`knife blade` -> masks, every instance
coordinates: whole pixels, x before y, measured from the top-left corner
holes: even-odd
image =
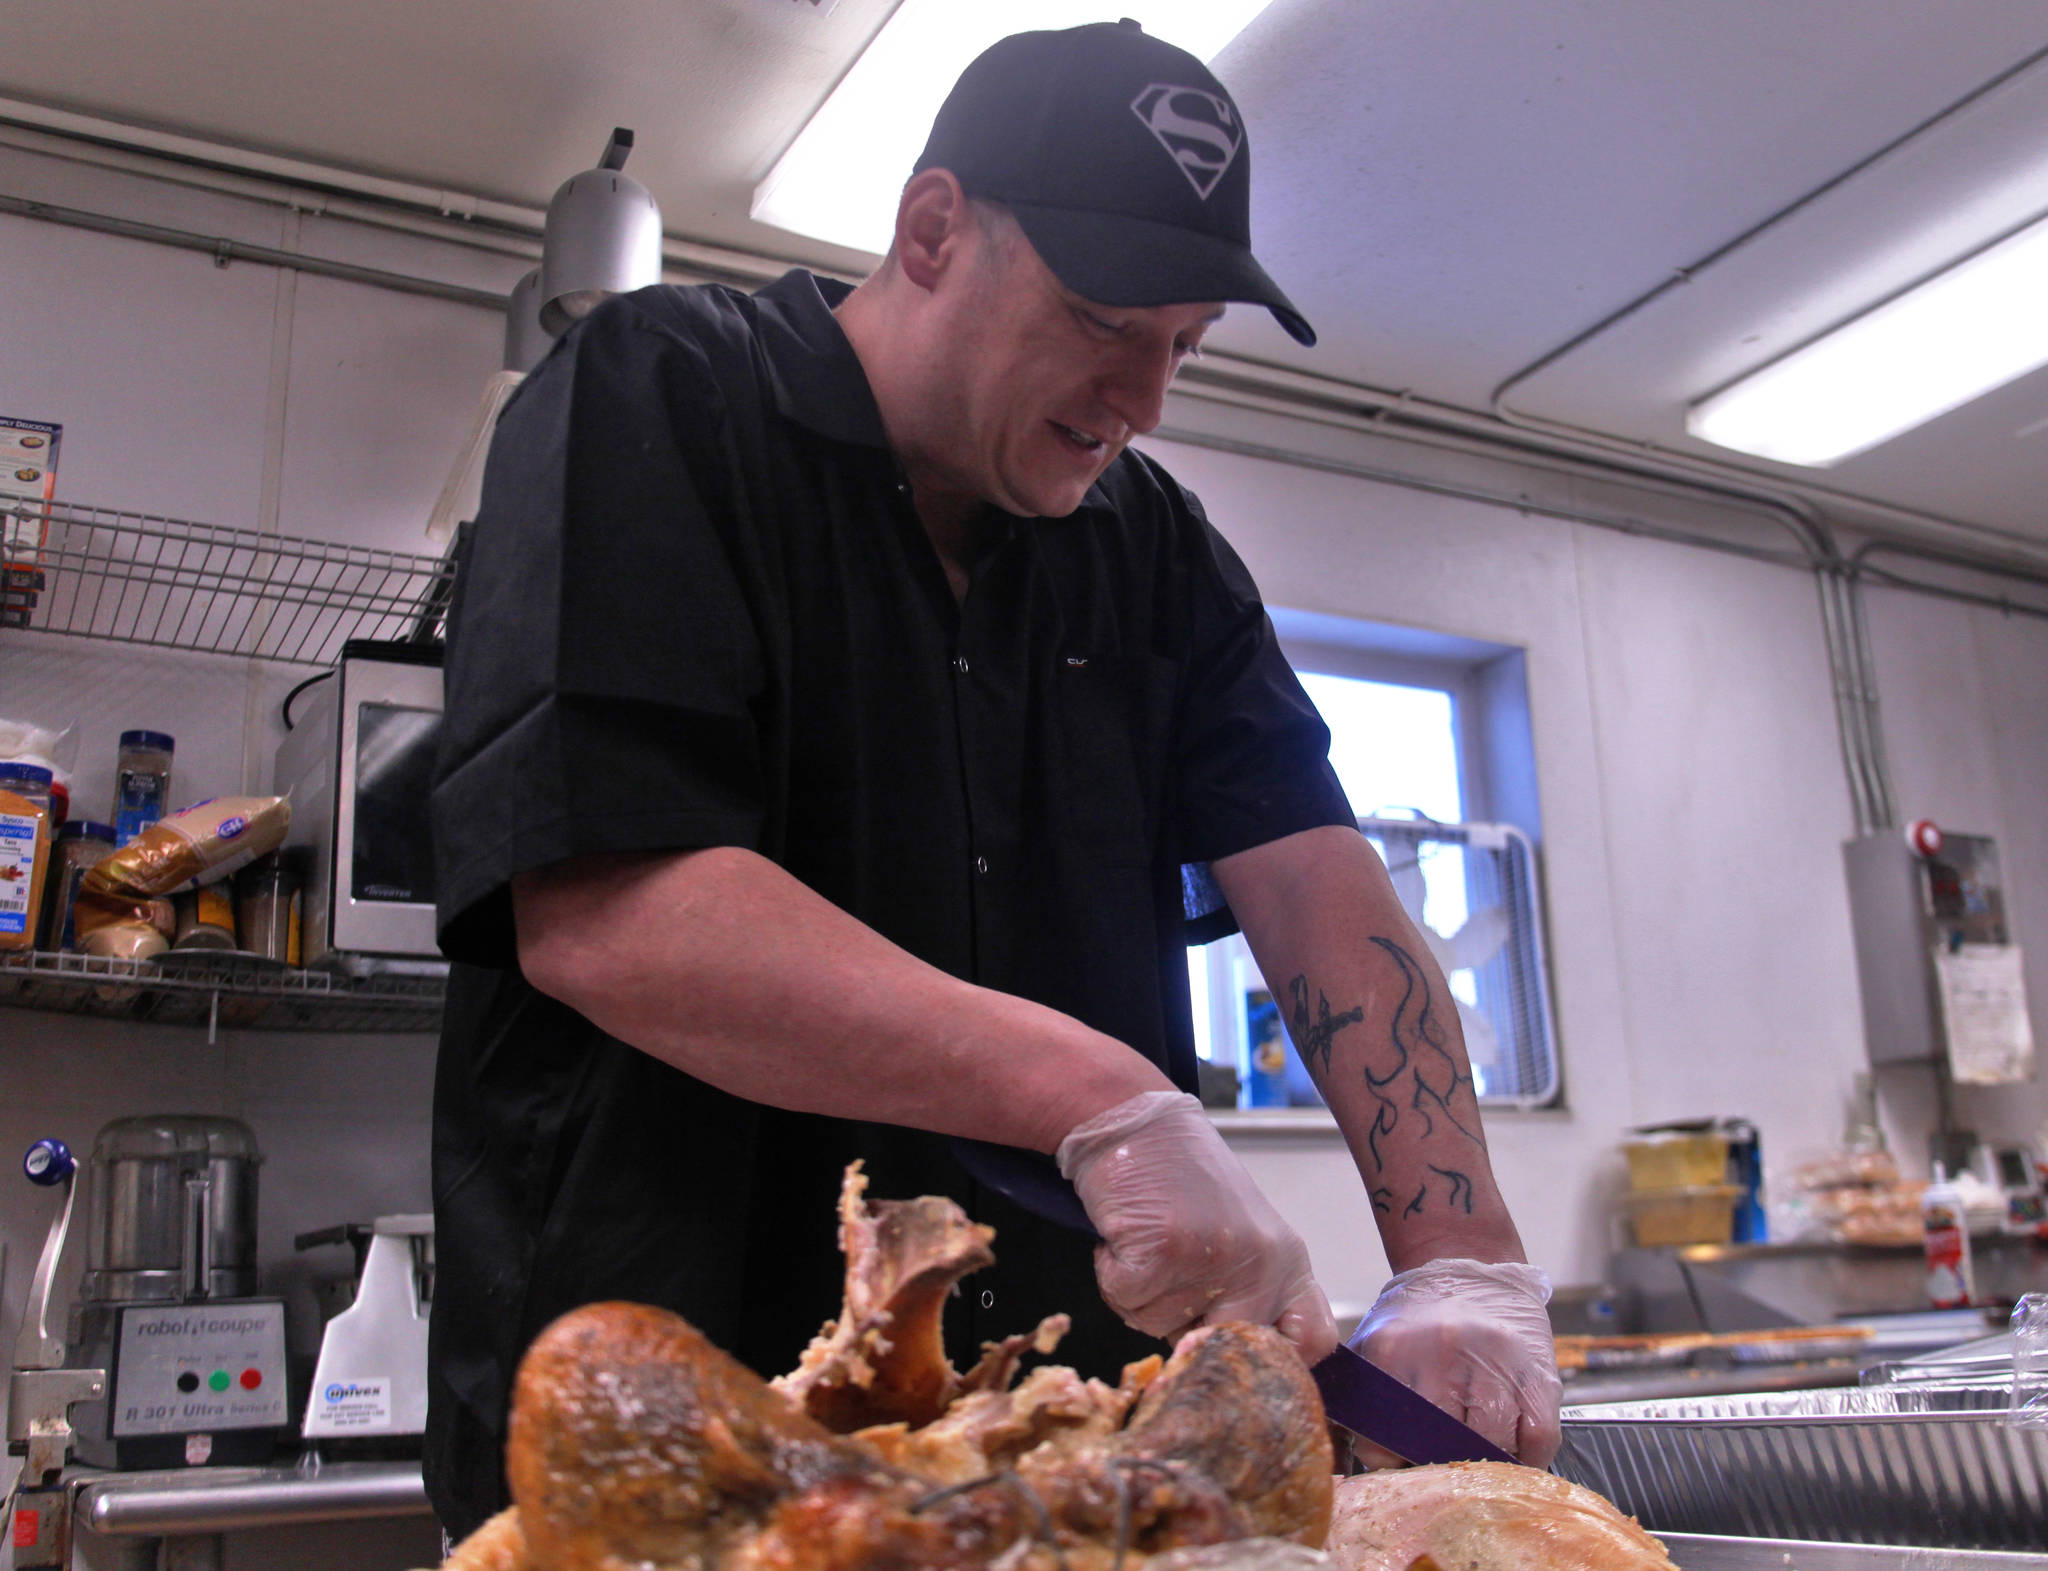
[[[976,1180],[1032,1214],[1100,1241],[1100,1236],[1089,1219],[1072,1184],[1062,1176],[1054,1159],[1043,1153],[955,1136],[948,1139],[954,1156]]]
[[[1415,1464],[1466,1461],[1515,1462],[1514,1458],[1412,1388],[1346,1346],[1340,1346],[1311,1369],[1330,1420],[1363,1439]]]

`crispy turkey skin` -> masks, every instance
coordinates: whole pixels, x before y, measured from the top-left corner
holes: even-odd
[[[1468,1462],[1371,1472],[1338,1481],[1327,1550],[1335,1564],[1347,1571],[1557,1571],[1676,1571],[1659,1541],[1597,1493],[1549,1474],[1508,1463]]]

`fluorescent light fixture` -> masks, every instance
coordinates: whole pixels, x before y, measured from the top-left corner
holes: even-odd
[[[1776,461],[1823,468],[1884,442],[2048,363],[2048,219],[2008,237],[1690,408],[1686,430],[1704,440]]]
[[[1267,0],[1070,0],[905,0],[758,187],[750,211],[753,219],[798,233],[880,255],[891,243],[897,200],[946,95],[966,66],[986,48],[1012,33],[1134,17],[1149,32],[1209,62],[1266,7]]]

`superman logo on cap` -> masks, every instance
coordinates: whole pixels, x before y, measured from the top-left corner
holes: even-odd
[[[1233,104],[1224,97],[1199,89],[1156,82],[1146,87],[1133,101],[1131,107],[1191,183],[1198,196],[1206,200],[1231,165],[1243,143],[1243,130]]]

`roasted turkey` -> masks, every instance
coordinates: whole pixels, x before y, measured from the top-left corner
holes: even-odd
[[[515,1385],[506,1467],[515,1504],[463,1542],[443,1571],[907,1571],[943,1567],[1039,1571],[1675,1571],[1658,1542],[1596,1493],[1513,1464],[1459,1463],[1334,1479],[1322,1403],[1295,1350],[1269,1328],[1228,1324],[1189,1332],[1170,1356],[1128,1365],[1115,1387],[1050,1364],[1017,1378],[1025,1354],[1052,1352],[1067,1326],[1062,1316],[994,1345],[963,1375],[946,1360],[939,1330],[944,1305],[959,1278],[991,1261],[992,1234],[943,1198],[869,1202],[857,1165],[841,1191],[840,1240],[847,1264],[843,1305],[788,1375],[766,1383],[671,1312],[631,1303],[592,1304],[559,1319],[528,1349]]]
[[[769,1385],[668,1311],[622,1303],[589,1305],[557,1320],[528,1349],[515,1384],[506,1466],[515,1505],[463,1542],[443,1571],[790,1571],[999,1566],[1005,1571],[1146,1571],[1312,1566],[1330,1519],[1332,1454],[1314,1385],[1292,1346],[1266,1327],[1223,1325],[1188,1333],[1167,1358],[1129,1365],[1116,1387],[1049,1365],[1015,1381],[1024,1354],[1051,1351],[1065,1328],[1063,1316],[988,1348],[964,1376],[947,1363],[938,1332],[943,1305],[958,1278],[990,1261],[991,1234],[942,1198],[868,1203],[857,1169],[841,1194],[846,1300],[792,1373]]]

